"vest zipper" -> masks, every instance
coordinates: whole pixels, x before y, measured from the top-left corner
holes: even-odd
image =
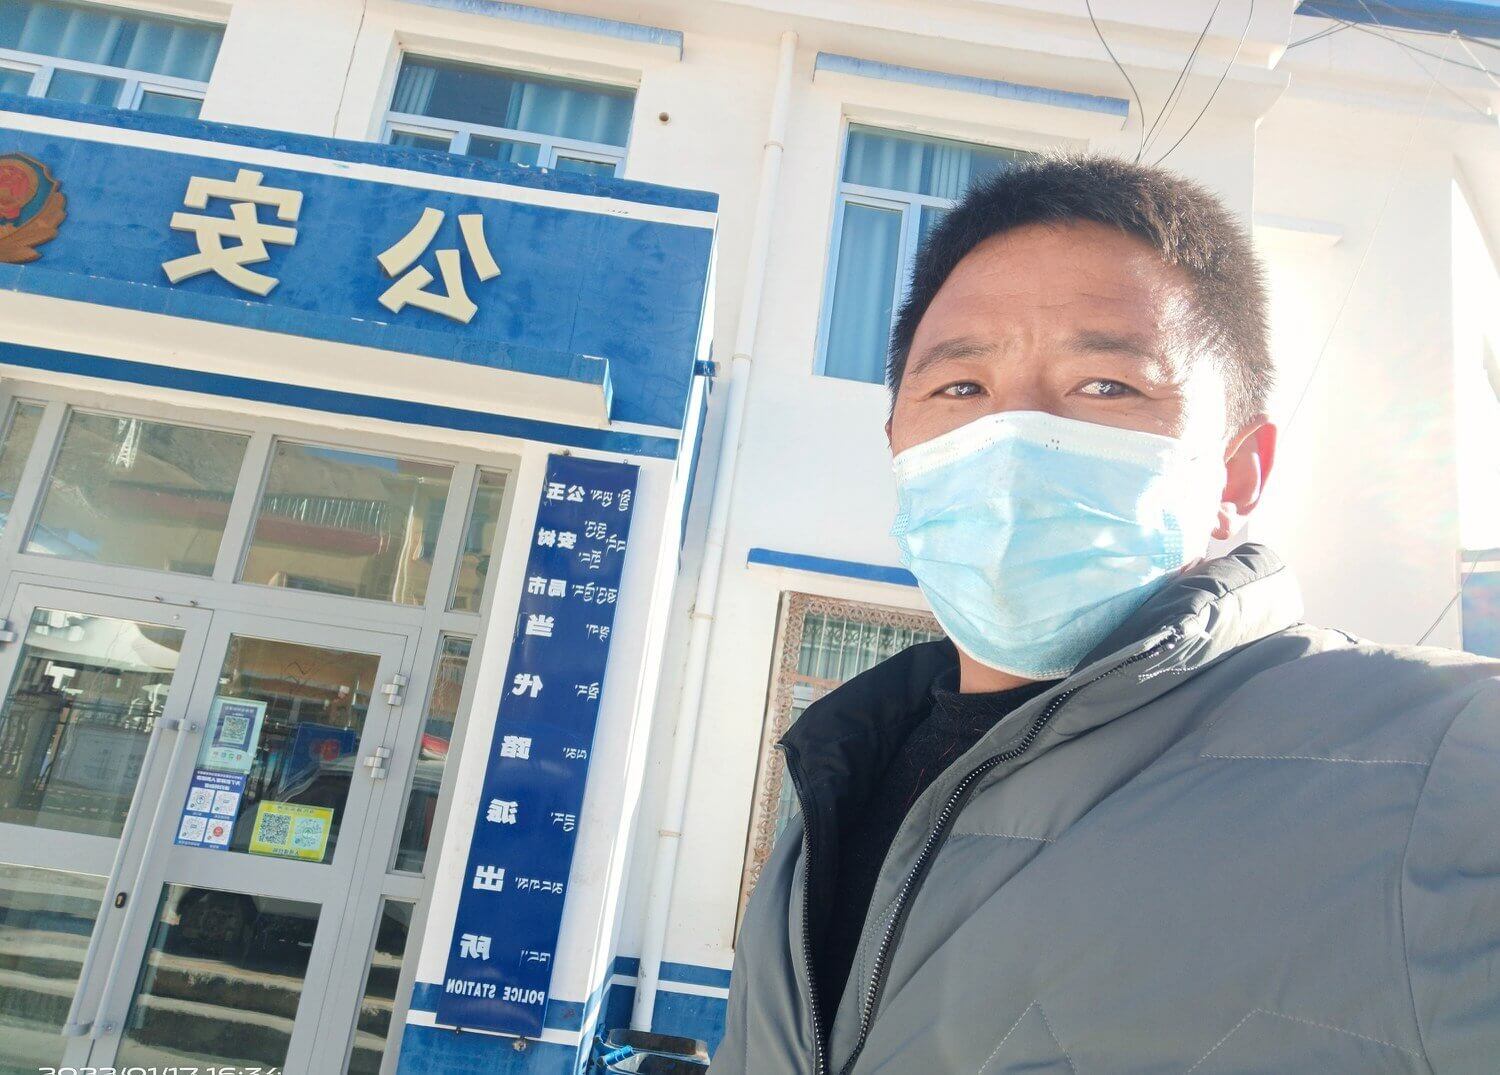
[[[1185,634],[1180,627],[1167,628],[1144,641],[1136,653],[1089,680],[1059,694],[1033,722],[1015,747],[991,757],[967,774],[951,792],[897,896],[894,908],[876,954],[874,969],[861,1007],[859,1035],[849,1059],[840,1071],[840,1075],[849,1075],[865,1044],[889,968],[888,961],[895,941],[904,925],[910,902],[921,885],[934,855],[946,838],[949,828],[979,779],[997,766],[1020,757],[1031,747],[1063,704],[1075,693],[1139,661],[1152,657],[1160,650],[1176,644]],[[815,1075],[822,1075],[825,1071],[814,1003]],[[810,853],[804,868],[804,953],[809,949],[806,923]],[[811,962],[809,958],[809,995],[812,1000]]]
[[[803,843],[802,923],[801,940],[807,983],[809,1012],[811,1017],[814,1061],[814,1075],[826,1075],[827,1070],[824,1052],[814,976],[809,921],[810,878],[812,867],[812,846],[811,829],[804,826]],[[800,771],[796,763],[795,753],[785,746],[781,746],[785,760],[785,770],[792,780],[793,786],[806,818],[807,816],[807,801],[804,794]]]

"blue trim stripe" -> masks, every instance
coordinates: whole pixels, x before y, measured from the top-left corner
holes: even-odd
[[[728,989],[732,972],[726,969],[664,961],[660,967],[660,979],[665,982],[672,982]]]
[[[639,957],[616,955],[612,969],[612,974],[624,976],[636,976],[639,972]]]
[[[594,429],[431,404],[351,393],[10,343],[0,342],[0,363],[32,369],[348,415],[422,426],[467,431],[651,458],[674,459],[678,444],[670,438]]]
[[[767,566],[788,568],[857,579],[909,586],[917,586],[916,578],[906,569],[846,560],[779,551],[756,547],[749,550],[747,563]]]
[[[819,51],[814,71],[825,71],[981,95],[1006,100],[1064,108],[1127,118],[1129,114],[1129,103],[1126,99],[1035,86],[1019,83],[932,71]]]
[[[1481,3],[1468,0],[1402,0],[1398,3],[1386,0],[1302,0],[1294,13],[1304,16],[1320,17],[1349,22],[1445,34],[1455,31],[1460,34],[1479,38],[1500,39],[1500,7],[1492,3]]]
[[[428,7],[482,15],[517,22],[675,49],[678,59],[682,57],[683,33],[679,31],[591,16],[582,15],[496,0],[404,0],[404,2]]]
[[[0,110],[123,130],[150,133],[340,161],[394,168],[408,171],[696,211],[716,212],[718,195],[608,177],[592,176],[495,163],[441,151],[302,134],[1,93]]]

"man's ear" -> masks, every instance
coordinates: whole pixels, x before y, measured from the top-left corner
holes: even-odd
[[[892,416],[889,415],[884,425],[885,434],[887,440],[888,450],[892,450]]]
[[[1225,456],[1226,482],[1222,495],[1217,524],[1212,536],[1220,541],[1229,539],[1259,503],[1274,462],[1278,432],[1277,428],[1266,415],[1260,414],[1253,417],[1229,443]]]

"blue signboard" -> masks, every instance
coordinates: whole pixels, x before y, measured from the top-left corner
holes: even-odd
[[[556,455],[550,457],[530,551],[505,683],[458,906],[436,1022],[536,1037],[542,1028],[611,635],[638,471],[633,465]]]
[[[253,129],[0,95],[0,112],[26,112],[57,121],[56,133],[0,128],[0,155],[11,155],[10,169],[57,183],[66,212],[27,264],[0,264],[0,288],[348,343],[601,386],[613,420],[681,429],[685,422],[712,246],[714,197],[611,179],[587,179],[406,148],[264,132]],[[172,152],[90,136],[90,131],[125,123],[200,142],[196,153]],[[270,140],[280,167],[235,160]],[[378,166],[387,182],[359,176],[349,161]],[[329,174],[329,157],[340,160],[340,174]]]

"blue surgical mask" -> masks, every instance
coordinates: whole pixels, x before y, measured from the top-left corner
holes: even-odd
[[[1067,674],[1178,569],[1204,555],[1213,528],[1226,474],[1221,456],[1193,454],[1177,439],[1034,412],[994,412],[895,456],[898,513],[891,532],[943,629],[959,649],[986,666],[1027,679],[1049,679]]]

